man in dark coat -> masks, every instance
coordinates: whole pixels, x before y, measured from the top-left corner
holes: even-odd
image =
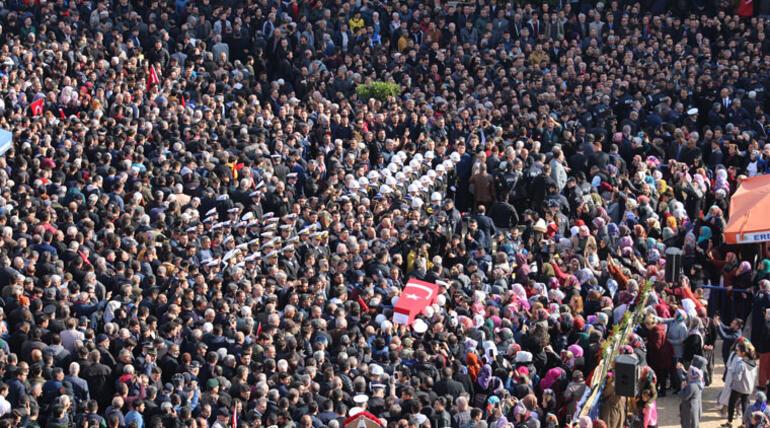
[[[21,365],[15,369],[16,371],[11,374],[12,378],[7,384],[9,391],[7,399],[13,408],[19,408],[22,398],[27,395],[25,384],[28,374],[28,369],[25,363],[21,363],[25,366]]]
[[[453,371],[451,367],[445,367],[441,372],[441,378],[434,386],[434,391],[440,396],[446,396],[459,397],[465,390],[463,384],[453,379]]]
[[[101,355],[98,350],[94,350],[89,355],[89,360],[91,364],[83,375],[86,380],[91,394],[98,402],[100,408],[106,408],[111,402],[113,390],[112,384],[112,370],[106,365],[101,363]]]

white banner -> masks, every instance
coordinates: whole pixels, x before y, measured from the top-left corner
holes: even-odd
[[[737,243],[742,244],[757,243],[770,241],[770,230],[766,231],[751,233],[742,234],[738,235]]]

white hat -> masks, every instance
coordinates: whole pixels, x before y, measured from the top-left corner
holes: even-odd
[[[412,329],[417,333],[420,334],[424,333],[428,330],[428,326],[423,320],[418,318],[419,319],[416,319],[412,325]]]
[[[383,194],[388,194],[393,192],[393,189],[389,186],[386,184],[380,185],[379,192]]]
[[[697,115],[699,111],[698,108],[690,108],[687,112],[688,115],[690,116]]]
[[[236,255],[237,255],[240,250],[236,248],[237,249],[234,249],[225,254],[224,258],[223,256],[223,261],[225,262],[229,260],[235,256]]]
[[[364,410],[363,408],[359,407],[352,407],[349,411],[349,417],[352,417],[363,412]],[[272,427],[267,427],[270,428]]]
[[[385,315],[381,313],[375,317],[375,322],[377,325],[381,325],[383,321],[384,321],[387,319]]]
[[[369,398],[367,395],[363,394],[359,394],[355,396],[354,395],[353,400],[357,405],[362,405],[368,402]]]
[[[423,312],[422,312],[425,316],[426,318],[431,319],[435,314],[434,308],[431,306],[426,306],[423,310]]]
[[[453,163],[457,163],[460,161],[461,157],[461,155],[457,152],[453,152],[450,156],[451,161],[455,162]]]
[[[520,351],[516,353],[516,354],[514,362],[517,363],[531,363],[533,358],[533,356],[530,352],[524,351]]]
[[[420,209],[424,204],[424,202],[421,198],[417,198],[417,197],[412,199],[412,205],[411,203],[412,208],[416,209]]]
[[[391,176],[388,176],[385,182],[386,185],[393,187],[397,186],[398,182],[396,178]]]
[[[440,192],[433,192],[431,195],[431,200],[432,202],[436,201],[439,202],[442,200],[442,196]]]
[[[441,307],[445,306],[446,302],[446,296],[443,294],[441,294],[437,296],[437,304]]]
[[[425,159],[427,160],[431,160],[435,158],[435,153],[432,151],[427,151],[424,156]]]
[[[373,364],[369,366],[369,371],[371,375],[376,376],[381,376],[385,373],[383,367],[377,364]]]

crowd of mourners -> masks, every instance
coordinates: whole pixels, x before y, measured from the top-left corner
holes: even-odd
[[[730,426],[768,427],[770,412],[764,392],[770,378],[770,252],[751,255],[722,240],[731,196],[744,178],[770,173],[770,52],[768,0],[520,1],[236,0],[3,0],[0,4],[0,127],[13,133],[12,147],[0,160],[0,427],[101,428],[188,427],[343,428],[348,417],[365,411],[387,428],[455,428],[656,427],[658,397],[679,393],[682,427],[697,428],[704,405],[701,392],[718,376],[726,383],[719,400]],[[607,340],[626,313],[642,309],[645,317],[619,350],[639,361],[636,395],[622,395],[611,367],[592,412],[579,412]],[[412,326],[393,322],[393,308],[410,277],[438,284],[441,293]],[[399,90],[366,99],[358,87],[384,81]],[[667,250],[682,250],[682,275],[666,270]],[[720,359],[727,371],[713,370]]]

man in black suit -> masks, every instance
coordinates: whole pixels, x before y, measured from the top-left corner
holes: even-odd
[[[494,222],[491,217],[486,215],[486,209],[483,205],[479,205],[477,214],[474,217],[478,225],[479,229],[485,233],[487,237],[493,237],[497,231]]]
[[[444,396],[459,397],[465,390],[463,384],[453,379],[453,371],[451,367],[444,367],[441,372],[441,379],[435,383],[434,390],[438,396]]]

